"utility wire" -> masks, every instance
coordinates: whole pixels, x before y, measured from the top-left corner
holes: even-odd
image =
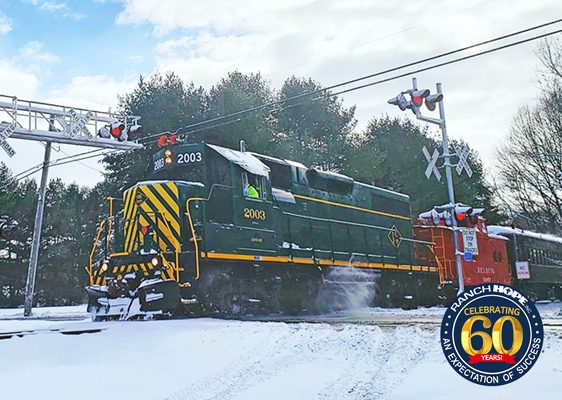
[[[436,22],[450,17],[455,15],[464,13],[471,10],[485,6],[499,0],[493,0],[491,1],[483,2],[479,4],[431,19],[422,21],[417,24],[401,30],[386,34],[364,42],[359,43],[345,49],[339,51],[333,52],[329,55],[316,57],[300,63],[291,65],[281,69],[271,72],[266,76],[271,77],[283,72],[305,65],[309,64],[315,61],[322,59],[338,54],[343,54],[360,47],[384,40],[394,36],[424,27]]]
[[[552,21],[491,39],[426,58],[374,73],[316,90],[304,93],[281,100],[267,103],[262,105],[253,107],[222,116],[217,117],[180,127],[178,131],[195,127],[260,110],[273,106],[282,104],[290,101],[320,93],[361,81],[416,65],[448,56],[471,49],[519,35],[562,22],[562,19],[557,19]],[[555,31],[547,34],[538,36],[524,41],[516,42],[516,45],[561,32]],[[496,49],[493,49],[482,54],[485,54],[511,46],[507,45]],[[138,141],[141,142],[160,135],[152,135]],[[444,63],[433,67],[428,67],[426,70],[448,64]],[[358,86],[356,90],[366,86]],[[351,90],[339,92],[343,93],[351,91]],[[407,74],[417,73],[414,71]],[[481,54],[477,53],[473,57]]]
[[[104,150],[105,149],[94,149],[96,150],[92,150],[85,152],[73,155],[69,155],[65,153],[68,157],[63,157],[58,159],[57,161],[61,161],[67,159],[89,154],[97,152]],[[10,178],[13,179],[17,178],[22,175],[23,175],[32,170],[37,170],[32,173],[34,173],[38,170],[42,169],[43,165],[43,161],[42,163],[36,165],[13,176]]]
[[[102,154],[93,154],[105,149],[97,149],[61,158],[49,162],[48,167],[58,166],[63,165],[74,162],[80,162],[80,161],[100,156],[104,156],[120,150],[112,150]],[[19,182],[41,170],[43,167],[43,163],[28,169],[10,178],[9,182],[6,183],[0,187],[0,192],[6,188],[12,184]]]
[[[269,103],[208,120],[184,126],[175,131],[191,128],[256,111],[276,105],[282,105],[290,101],[317,94],[326,92],[331,89],[343,86],[388,73],[464,51],[511,37],[557,23],[562,22],[562,18],[553,21],[465,47],[420,60],[351,80],[314,91],[308,92],[279,101]],[[326,97],[331,97],[398,79],[414,74],[456,63],[522,44],[562,32],[560,29],[483,51],[426,67],[404,73],[380,80],[357,86],[330,94]],[[102,155],[108,155],[118,150],[114,150],[101,154],[92,154],[104,149],[98,149],[74,155],[60,158],[49,163],[50,166],[64,165],[73,162],[77,162]],[[246,116],[213,125],[187,131],[185,134],[194,133],[234,123],[250,117]],[[22,180],[38,171],[43,167],[43,163],[22,172],[11,179],[17,182]],[[327,96],[318,96],[301,102],[290,104],[272,111],[283,110],[304,104],[310,101],[316,101]],[[145,141],[158,135],[149,136],[138,141]],[[7,187],[9,182],[0,188],[2,190]]]
[[[384,79],[357,86],[334,93],[330,93],[325,96],[319,95],[319,96],[296,103],[283,106],[272,111],[280,111],[327,97],[332,97],[353,91],[380,84],[415,74],[444,66],[491,53],[542,38],[558,33],[562,33],[562,29],[550,32],[508,44],[491,49],[469,55],[444,62],[415,70],[410,71]],[[221,123],[192,130],[188,130],[184,134],[190,134],[237,122],[250,117],[250,116],[241,117]],[[317,93],[321,93],[328,89],[328,88],[311,92],[284,100],[283,102],[287,102],[291,100]],[[232,116],[242,114],[242,112],[232,114]],[[199,123],[191,125],[194,126],[200,125]],[[262,106],[265,107],[270,104]]]
[[[562,29],[550,32],[501,46],[462,57],[415,70],[388,78],[362,85],[357,86],[331,94],[329,96],[334,96],[372,86],[407,76],[437,68],[484,55],[515,46],[550,36],[558,33],[562,33]]]

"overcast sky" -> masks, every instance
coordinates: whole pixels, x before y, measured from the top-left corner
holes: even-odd
[[[117,105],[117,95],[132,91],[140,74],[149,75],[155,71],[174,71],[187,81],[209,88],[230,71],[259,72],[277,89],[288,76],[310,77],[327,86],[562,17],[562,2],[558,0],[524,1],[502,0],[429,1],[349,0],[197,0],[85,0],[81,1],[3,0],[0,6],[0,93],[30,99],[106,110]],[[520,106],[534,102],[537,96],[536,81],[538,66],[535,54],[537,41],[417,75],[419,85],[434,90],[436,81],[443,82],[449,136],[466,140],[479,152],[488,170],[493,172],[496,148],[506,137],[513,117]],[[346,106],[357,105],[358,130],[363,129],[371,117],[405,114],[385,102],[411,85],[411,78],[401,79],[343,95]],[[101,165],[93,160],[51,168],[50,176],[90,186],[101,179]],[[11,159],[0,150],[0,160],[5,162],[17,173],[41,162],[44,148],[38,143],[11,139],[10,143],[18,153]],[[82,152],[84,148],[62,146],[51,158]]]

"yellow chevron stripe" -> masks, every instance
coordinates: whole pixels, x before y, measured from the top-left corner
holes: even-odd
[[[175,211],[177,210],[176,215],[171,215],[165,207],[157,197],[153,195],[149,188],[146,186],[142,186],[141,191],[147,196],[147,201],[141,205],[144,210],[149,213],[154,213],[155,210],[161,213],[168,221],[170,225],[171,229],[173,229],[179,238],[180,231],[179,222],[179,206],[172,200],[171,205],[175,205]],[[153,185],[151,186],[158,189],[157,185]],[[175,239],[170,242],[174,243]],[[160,190],[164,191],[160,186]],[[168,198],[170,197],[165,193]],[[147,204],[150,202],[151,204]]]
[[[170,207],[174,212],[175,217],[179,216],[179,205],[177,199],[173,199],[164,188],[162,184],[156,184],[158,185],[153,185],[153,186],[163,199]]]
[[[169,183],[165,183],[165,184],[175,196],[177,199],[179,196],[179,191],[178,186],[171,182],[167,182]]]
[[[124,215],[125,219],[125,224],[124,228],[125,232],[125,238],[124,247],[126,251],[131,252],[132,246],[132,236],[135,230],[135,224],[133,219],[133,215],[135,215],[136,207],[135,200],[136,192],[137,188],[135,187],[126,192],[125,201],[125,211]]]
[[[169,250],[174,250],[177,248],[179,251],[179,243],[175,237],[170,233],[168,227],[164,221],[160,218],[158,221],[157,227],[159,231],[159,235],[157,235],[159,240],[158,247],[163,251],[167,251],[168,247],[160,236],[164,235],[175,248]],[[149,205],[146,202],[141,205],[141,209],[148,213],[152,213],[153,212]]]

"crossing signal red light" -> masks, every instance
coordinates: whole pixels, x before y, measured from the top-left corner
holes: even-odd
[[[425,104],[428,109],[428,110],[433,111],[436,109],[436,103],[440,102],[443,98],[443,94],[440,93],[436,94],[430,95],[425,98]]]
[[[430,91],[427,89],[424,89],[420,90],[413,90],[411,93],[411,101],[414,106],[419,107],[423,104],[424,99],[428,97],[430,95]]]
[[[466,222],[469,218],[473,212],[473,208],[469,206],[457,205],[456,204],[454,211],[454,216],[456,220],[458,225],[463,226],[465,226]]]
[[[125,124],[121,122],[117,121],[119,122],[115,122],[110,125],[111,131],[110,129],[111,136],[120,141],[126,141],[127,139],[126,133],[124,132],[125,130]]]

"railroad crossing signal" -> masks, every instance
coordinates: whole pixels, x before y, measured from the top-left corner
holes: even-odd
[[[443,154],[440,156],[438,151],[434,151],[433,155],[430,155],[426,148],[422,149],[424,155],[428,163],[425,173],[426,177],[429,179],[432,173],[439,179],[439,175],[436,164],[437,159],[442,157],[444,161],[443,166],[445,170],[447,189],[450,204],[455,204],[455,199],[451,167],[448,136],[447,133],[443,101],[442,85],[437,82],[436,89],[436,94],[431,95],[429,89],[417,89],[417,79],[412,77],[412,88],[402,92],[396,97],[387,102],[393,105],[397,105],[403,111],[408,108],[411,109],[419,120],[438,125],[442,133]],[[464,283],[462,266],[457,235],[453,235],[456,258],[456,263],[459,286],[458,293],[464,292]],[[467,163],[468,149],[462,149],[462,151],[457,151],[459,158],[459,162],[456,166],[459,174],[465,169],[470,178],[472,171]],[[421,107],[424,102],[429,111],[434,111],[439,106],[439,118],[422,115]],[[412,99],[408,102],[403,94],[409,94]],[[453,227],[456,230],[456,220],[452,219]],[[392,241],[391,236],[392,230],[388,237]]]
[[[425,171],[425,175],[427,179],[430,179],[431,175],[434,174],[438,182],[441,180],[441,175],[436,165],[437,162],[440,157],[439,151],[436,148],[431,156],[429,152],[425,146],[423,146],[422,151],[428,163],[428,165]]]
[[[402,92],[395,97],[389,100],[388,101],[389,104],[395,105],[397,106],[403,111],[409,108],[409,104],[410,104],[403,94]]]
[[[473,173],[468,163],[469,150],[467,146],[462,146],[455,144],[454,146],[456,154],[458,158],[458,161],[455,168],[458,175],[461,175],[464,168],[469,178]]]
[[[12,96],[0,95],[0,145],[10,157],[16,153],[6,141],[7,138],[67,144],[121,150],[129,150],[143,148],[141,144],[127,140],[126,134],[138,130],[140,117],[124,115],[39,102],[18,99]],[[118,136],[114,135],[110,137],[101,135],[100,131],[103,127],[114,125],[120,128]]]
[[[35,282],[46,190],[52,143],[70,144],[118,150],[143,149],[143,145],[127,140],[127,134],[137,131],[140,127],[138,123],[141,117],[121,115],[33,101],[19,100],[13,96],[0,95],[0,145],[11,158],[15,153],[14,149],[7,143],[6,138],[20,139],[46,142],[41,181],[39,188],[37,204],[26,287],[24,316],[31,316],[35,286]],[[110,132],[108,127],[117,130]]]
[[[396,248],[398,248],[402,240],[402,236],[401,234],[395,225],[393,225],[388,234],[388,238],[391,244]]]

